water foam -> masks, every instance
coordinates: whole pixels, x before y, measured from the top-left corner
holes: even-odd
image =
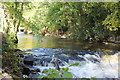
[[[83,78],[84,77],[89,78],[93,77],[102,78],[118,78],[118,56],[119,58],[118,54],[120,54],[120,52],[118,53],[117,53],[114,55],[106,55],[102,57],[100,62],[92,63],[94,62],[89,61],[85,61],[79,62],[80,64],[80,66],[74,66],[70,67],[70,70],[69,71],[74,74],[76,78]],[[88,55],[90,56],[88,57],[93,57],[93,54],[92,56]]]

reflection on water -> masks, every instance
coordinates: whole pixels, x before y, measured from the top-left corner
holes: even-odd
[[[52,37],[48,37],[40,38],[34,37],[31,35],[26,35],[19,33],[18,36],[19,41],[18,46],[19,49],[25,49],[40,48],[53,48],[57,49],[57,48],[72,49],[83,49],[99,51],[107,52],[118,51],[118,50],[120,51],[119,45],[120,47],[120,45],[115,44],[111,44],[95,43],[91,43],[83,41],[75,40],[63,39]]]

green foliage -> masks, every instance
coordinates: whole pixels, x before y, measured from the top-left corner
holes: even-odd
[[[2,41],[3,39],[2,44],[2,67],[4,70],[6,72],[10,74],[12,74],[10,75],[14,78],[22,77],[21,69],[22,69],[20,64],[19,64],[21,60],[19,57],[19,54],[18,54],[12,51],[17,47],[17,44],[14,43],[15,39],[14,38],[15,35],[11,33],[10,35],[8,34],[4,34],[3,37]]]
[[[78,66],[79,64],[80,63],[75,63],[70,65],[69,64],[69,68],[71,66]]]
[[[29,29],[33,31],[33,34],[38,35],[42,34],[41,29],[46,26],[46,21],[45,20],[47,12],[49,5],[49,3],[47,3],[43,2],[45,3],[40,2],[42,3],[35,2],[33,3],[29,3],[29,6],[26,6],[26,8],[23,12],[24,21],[23,25],[28,31]]]
[[[62,71],[58,71],[55,69],[51,69],[51,67],[48,71],[44,71],[44,73],[48,75],[44,76],[46,75],[40,75],[38,78],[72,78],[72,75],[69,71],[68,73],[69,68],[62,68]],[[61,74],[63,75],[60,75]],[[40,79],[38,79],[38,80],[39,80]]]
[[[23,12],[23,4],[25,3],[19,2],[7,2],[3,3],[4,16],[6,17],[2,17],[6,19],[7,20],[3,22],[6,24],[8,24],[3,26],[3,30],[7,33],[10,32],[17,33],[18,28],[20,25],[20,23],[23,19],[22,14],[23,14],[22,10]],[[4,29],[5,28],[7,27],[7,31],[5,30]]]
[[[70,72],[67,71],[69,71],[69,67],[74,66],[78,66],[79,64],[80,63],[75,63],[73,64],[72,64],[65,68],[61,68],[61,70],[59,71],[55,69],[50,68],[49,70],[45,71],[44,70],[45,75],[39,75],[38,80],[51,79],[55,79],[62,78],[60,79],[64,78],[62,79],[69,78],[69,79],[74,77],[73,76]],[[96,80],[96,79],[95,75],[94,77],[88,78],[81,78],[81,80],[92,80],[90,79],[95,80]]]
[[[61,29],[65,27],[65,28],[69,28],[70,29],[71,28],[73,24],[72,23],[74,22],[72,22],[75,18],[75,15],[76,9],[74,9],[68,2],[64,2],[62,3],[55,3],[51,4],[48,11],[47,18],[46,17],[48,24],[49,28],[52,28],[52,30]],[[70,24],[69,21],[71,21],[71,22]]]
[[[2,48],[0,48],[0,54],[2,52]]]
[[[34,35],[39,35],[47,33],[51,33],[56,34],[53,32],[57,31],[63,34],[68,33],[72,34],[71,37],[72,38],[83,40],[90,40],[92,39],[94,41],[106,40],[110,37],[112,36],[116,36],[119,32],[118,32],[120,28],[120,13],[119,6],[120,8],[119,2],[115,2],[111,3],[106,2],[51,2],[53,3],[47,2],[39,2],[41,3],[36,2],[28,3],[24,3],[24,5],[22,5],[23,3],[16,2],[6,3],[8,2],[4,3],[4,4],[10,18],[8,22],[10,22],[7,24],[13,24],[11,25],[8,26],[14,26],[12,25],[17,21],[16,26],[19,20],[21,21],[19,26],[25,27],[26,30],[32,30]],[[46,32],[42,31],[41,29],[45,28],[43,27],[47,27],[48,28]],[[20,8],[23,6],[24,9]]]
[[[108,14],[105,20],[103,21],[103,25],[105,25],[105,27],[111,31],[117,31],[120,27],[120,12],[119,7],[120,7],[119,3],[108,3],[105,5],[110,5],[110,7],[106,6],[105,6],[110,12],[109,16]]]
[[[118,30],[119,24],[119,17],[114,17],[118,15],[119,15],[118,7],[119,7],[118,3],[101,3],[93,2],[89,3],[89,2],[83,3],[79,2],[75,3],[68,2],[65,2],[61,3],[55,3],[51,4],[48,10],[47,19],[46,17],[48,24],[49,28],[53,28],[50,30],[54,30],[65,29],[63,28],[67,27],[70,33],[71,32],[73,34],[73,38],[78,39],[84,40],[88,40],[88,39],[92,38],[92,40],[102,40],[106,39],[107,36],[110,36],[111,32],[110,30],[109,32],[108,27],[111,31],[111,29],[110,27],[111,21],[114,26],[112,28],[114,27],[114,31]],[[106,5],[110,4],[115,4],[111,7],[106,8]],[[111,11],[116,14],[112,14],[110,17],[109,15],[111,12]],[[114,6],[115,10],[108,10],[112,8],[113,8]],[[112,15],[114,15],[113,19],[112,20]],[[69,21],[71,21],[70,25],[69,22]]]
[[[8,52],[11,51],[17,47],[17,44],[13,42],[17,41],[16,40],[15,36],[16,38],[16,35],[11,33],[12,34],[5,34],[3,35],[2,44],[2,50],[3,52],[6,51]]]
[[[4,5],[6,9],[10,14],[10,17],[13,18],[13,17],[16,18],[21,19],[22,14],[21,9],[22,8],[20,8],[22,3],[18,2],[8,2],[4,3]]]
[[[76,63],[72,64],[65,68],[61,68],[61,71],[58,71],[55,69],[50,68],[48,71],[44,71],[44,73],[47,75],[40,75],[38,78],[42,79],[43,78],[73,78],[72,74],[69,72],[67,71],[69,71],[69,67],[74,66],[78,66],[79,64],[80,63]],[[38,79],[38,80],[39,80],[40,79]]]
[[[22,77],[22,75],[21,71],[22,67],[21,68],[20,63],[21,59],[17,57],[19,56],[19,54],[10,52],[3,52],[2,57],[3,55],[2,62],[2,66],[5,72],[6,72],[12,75],[13,79],[14,78]]]
[[[81,7],[82,7],[81,10],[77,10],[80,12],[77,12],[81,15],[79,16],[80,20],[80,24],[78,24],[77,29],[76,27],[75,31],[76,29],[75,34],[79,34],[78,33],[80,34],[78,35],[73,36],[76,38],[79,38],[83,40],[91,38],[96,40],[96,37],[100,38],[104,36],[108,36],[104,33],[107,33],[109,36],[108,32],[109,34],[109,31],[103,29],[105,28],[102,26],[102,21],[106,18],[107,14],[107,12],[104,7],[103,8],[104,3],[98,3],[94,2],[92,3],[83,3]]]

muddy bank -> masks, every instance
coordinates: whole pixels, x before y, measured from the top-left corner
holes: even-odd
[[[108,43],[115,44],[120,44],[120,36],[111,36],[104,38],[100,38],[92,39],[92,38],[84,40],[92,43],[98,42],[99,43],[103,43],[110,44]],[[63,39],[75,39],[73,38],[74,34],[67,32],[63,33],[56,30],[56,31],[51,32],[47,32],[43,33],[43,36],[56,37]],[[77,39],[76,38],[76,40],[77,40]]]

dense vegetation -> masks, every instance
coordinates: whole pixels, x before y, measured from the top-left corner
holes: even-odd
[[[49,33],[49,35],[53,34],[51,33],[63,35],[64,34],[69,35],[70,38],[78,39],[83,40],[96,40],[94,41],[106,40],[110,38],[110,37],[114,37],[117,38],[120,34],[120,8],[119,10],[120,5],[119,2],[111,2],[113,3],[107,2],[53,2],[51,3],[47,2],[43,2],[39,3],[35,2],[31,3],[12,2],[10,3],[3,3],[2,5],[3,7],[6,25],[4,23],[4,28],[3,28],[6,33],[10,33],[11,35],[11,30],[9,29],[13,29],[12,32],[13,33],[16,35],[17,32],[19,27],[23,27],[27,30],[32,30],[34,35],[37,35],[36,34],[40,36],[41,34],[44,35],[47,33]]]
[[[14,40],[16,39],[12,38],[11,40],[12,34],[11,37],[8,37],[8,35],[4,34],[2,40],[2,69],[4,70],[3,73],[7,73],[10,74],[11,77],[16,78],[22,78],[22,73],[21,69],[22,71],[22,66],[20,62],[21,62],[21,59],[19,53],[18,53],[16,48],[17,46],[18,45],[14,43]]]

